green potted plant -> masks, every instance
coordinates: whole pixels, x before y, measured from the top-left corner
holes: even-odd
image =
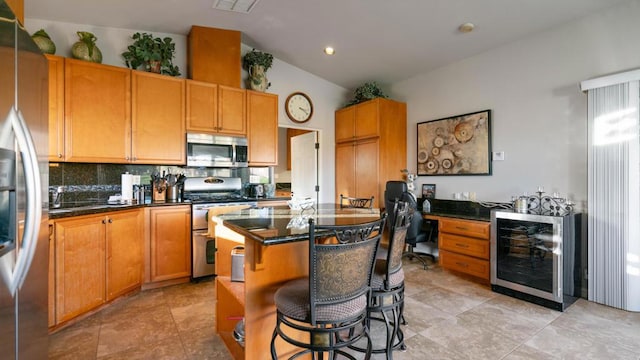
[[[368,82],[355,89],[354,94],[354,98],[345,106],[349,106],[380,97],[383,98],[387,98],[387,96],[378,85],[375,81],[373,82]]]
[[[249,85],[251,89],[259,91],[265,91],[270,85],[266,77],[266,72],[272,65],[273,57],[271,54],[254,49],[246,53],[243,58],[243,66],[249,73]]]
[[[127,47],[127,51],[122,53],[126,66],[133,69],[137,69],[142,65],[146,71],[174,76],[179,76],[180,72],[178,66],[173,65],[173,59],[175,52],[175,45],[170,37],[160,38],[147,33],[135,33],[131,38],[135,41]]]

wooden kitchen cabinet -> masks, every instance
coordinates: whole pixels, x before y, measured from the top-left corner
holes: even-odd
[[[24,1],[22,0],[7,0],[6,2],[14,13],[16,17],[22,25],[23,23],[24,25]]]
[[[336,144],[336,195],[339,200],[340,193],[346,196],[369,198],[368,197],[374,196],[374,206],[379,206],[384,203],[383,199],[378,197],[378,186],[377,181],[371,181],[378,173],[379,166],[378,159],[379,142],[376,138],[359,142],[343,143]]]
[[[148,262],[149,266],[145,281],[151,283],[190,277],[191,273],[191,205],[172,206],[154,207],[146,209],[147,213],[148,245]]]
[[[106,226],[101,222],[106,218],[102,215],[85,216],[57,221],[55,223],[55,249],[56,257],[55,271],[56,305],[56,324],[69,320],[103,304],[105,300],[105,260]]]
[[[381,135],[381,121],[386,121],[390,119],[402,120],[403,115],[406,124],[406,107],[396,106],[400,103],[381,98],[376,99],[371,100],[338,110],[335,115],[336,120],[335,131],[336,142],[352,141]]]
[[[55,162],[64,160],[64,58],[59,56],[45,54],[48,61],[49,74],[48,83],[48,87],[49,129],[49,161]]]
[[[186,131],[196,133],[205,133],[236,136],[247,136],[247,127],[245,113],[245,90],[241,89],[193,80],[186,80]]]
[[[131,139],[132,156],[130,160],[136,163],[150,164],[185,165],[185,140],[186,136],[185,125],[185,79],[139,71],[132,71],[132,135]]]
[[[490,223],[486,222],[469,220],[446,218],[441,217],[438,219],[439,227],[439,234],[438,239],[440,264],[443,268],[467,274],[480,279],[487,284],[490,280]]]
[[[278,95],[248,90],[246,91],[248,142],[248,158],[250,166],[275,166],[278,162]]]
[[[108,214],[106,230],[106,269],[107,273],[106,282],[106,300],[110,301],[133,290],[140,288],[143,278],[143,211],[139,209],[131,211],[121,211]]]
[[[113,66],[98,64],[86,61],[65,58],[64,85],[65,150],[64,159],[71,162],[118,163],[128,163],[131,155],[131,70]]]
[[[75,217],[54,221],[55,283],[55,324],[57,325],[83,314],[125,293],[140,287],[142,282],[142,214],[140,209]]]
[[[336,111],[335,116],[336,151],[336,203],[341,195],[356,197],[375,197],[373,206],[384,207],[384,189],[387,181],[401,179],[401,170],[406,168],[406,104],[382,98],[378,98],[342,109]]]

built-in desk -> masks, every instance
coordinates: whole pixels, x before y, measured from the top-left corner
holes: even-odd
[[[439,263],[442,268],[471,276],[485,284],[489,284],[490,280],[490,224],[489,219],[479,214],[460,214],[439,212],[423,213],[423,218],[427,220],[434,220],[438,222],[438,241]]]
[[[235,359],[262,359],[269,358],[270,341],[276,320],[276,311],[273,299],[275,291],[287,281],[308,275],[309,268],[308,241],[308,224],[309,218],[322,225],[347,225],[373,221],[380,218],[379,209],[341,209],[337,204],[319,204],[316,211],[294,211],[286,207],[267,207],[243,210],[224,214],[214,218],[217,251],[216,256],[216,329]],[[245,248],[244,269],[244,282],[231,282],[231,248],[243,244]],[[240,347],[233,337],[233,330],[237,323],[243,316],[245,320],[245,348]],[[294,348],[278,338],[277,346],[279,353],[287,357],[293,353]],[[319,231],[318,236],[324,235]]]

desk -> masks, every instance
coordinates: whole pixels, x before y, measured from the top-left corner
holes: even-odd
[[[235,359],[264,359],[268,352],[276,318],[273,296],[276,290],[287,281],[308,275],[308,219],[312,217],[317,224],[328,225],[348,225],[369,222],[380,218],[380,211],[376,209],[341,209],[338,204],[319,204],[316,211],[294,211],[286,207],[266,207],[254,209],[246,209],[221,215],[214,219],[217,251],[216,256],[216,330]],[[245,250],[244,269],[245,283],[230,282],[231,261],[230,256],[231,248],[244,243]],[[241,348],[233,338],[233,330],[238,320],[245,317],[245,347]],[[282,355],[288,357],[295,350],[292,346],[279,339],[276,345]]]
[[[489,284],[490,280],[490,222],[486,221],[471,220],[469,217],[439,216],[427,213],[422,215],[424,219],[438,221],[439,241],[438,239],[439,261],[441,266],[446,269],[472,276],[484,284]]]

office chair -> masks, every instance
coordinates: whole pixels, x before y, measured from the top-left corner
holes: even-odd
[[[417,209],[417,201],[413,194],[409,193],[406,182],[402,181],[387,181],[385,191],[385,209],[393,209],[394,204],[396,199],[407,202],[412,210],[417,212],[412,218],[411,224],[407,232],[406,239],[406,243],[408,246],[408,251],[404,252],[402,257],[406,257],[411,260],[415,258],[423,264],[423,267],[426,271],[428,263],[425,256],[435,261],[435,256],[432,254],[414,251],[416,244],[426,242],[434,242],[433,237],[437,231],[434,225],[429,221],[424,221]],[[390,212],[388,218],[389,224],[393,224],[394,219],[392,219],[393,216]]]

